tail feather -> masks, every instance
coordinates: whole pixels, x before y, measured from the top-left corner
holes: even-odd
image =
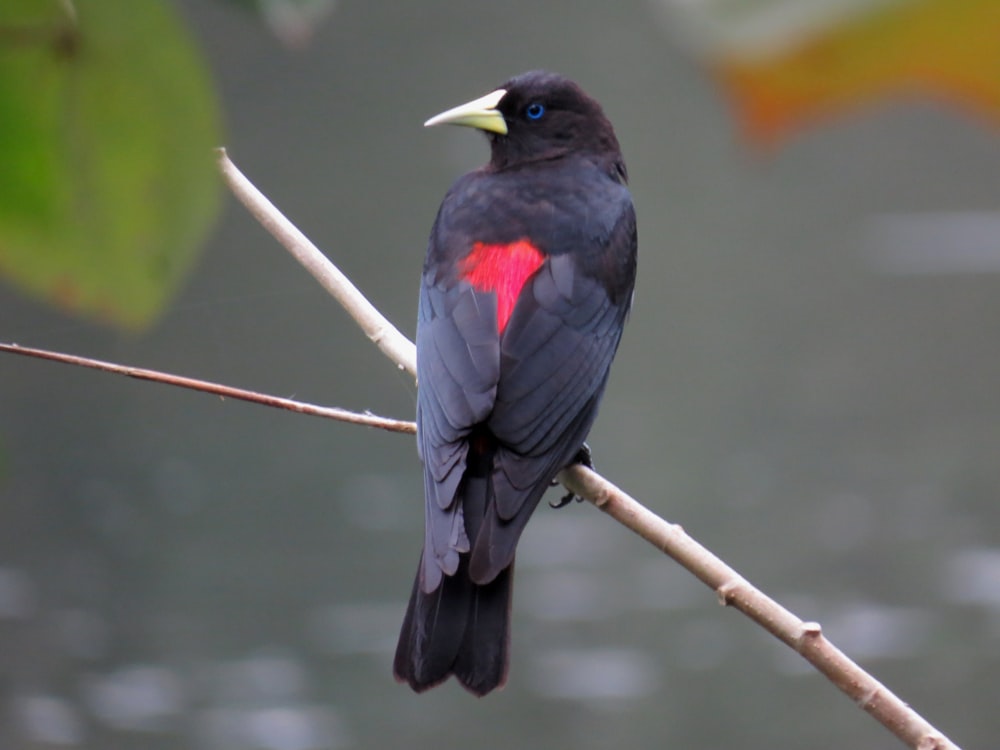
[[[510,626],[513,568],[512,564],[488,584],[480,586],[470,582],[470,586],[474,591],[466,626],[465,635],[454,665],[454,673],[462,685],[475,694],[481,696],[506,683],[509,664]]]
[[[481,697],[506,682],[508,669],[513,567],[512,562],[489,581],[480,585],[470,579],[470,553],[459,554],[458,566],[452,575],[443,575],[438,586],[430,592],[425,591],[421,573],[423,564],[419,567],[402,627],[394,661],[394,674],[397,680],[408,683],[414,690],[420,692],[439,684],[453,674],[466,689]],[[465,474],[454,501],[461,504],[463,521],[469,538],[478,537],[494,497],[491,474],[494,447],[483,434],[472,439]]]
[[[468,577],[468,556],[463,554],[459,568],[453,576],[445,576],[437,589],[430,593],[423,592],[417,575],[400,635],[394,662],[394,675],[398,681],[407,683],[418,693],[437,685],[453,674],[466,689],[481,697],[506,682],[509,662],[510,616],[513,566],[506,569],[491,582],[482,586],[474,584]]]

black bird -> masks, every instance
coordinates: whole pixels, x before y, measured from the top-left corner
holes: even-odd
[[[492,149],[489,164],[459,179],[446,194],[432,229],[422,276],[417,329],[418,447],[424,466],[425,512],[424,547],[394,659],[394,676],[420,692],[453,675],[471,692],[481,696],[506,683],[509,657],[511,592],[515,548],[526,522],[559,471],[576,460],[595,418],[632,299],[636,272],[636,223],[622,154],[612,126],[597,103],[566,77],[537,70],[512,78],[492,93],[427,120],[426,126],[448,123],[474,127],[486,132]]]

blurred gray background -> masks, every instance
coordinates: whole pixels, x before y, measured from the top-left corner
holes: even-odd
[[[209,60],[226,110],[229,152],[237,164],[410,336],[424,245],[437,205],[452,180],[487,159],[485,142],[470,130],[421,128],[427,116],[487,92],[513,74],[539,66],[569,74],[603,103],[623,143],[639,218],[640,274],[636,303],[591,442],[600,471],[689,532],[802,617],[821,621],[831,638],[961,745],[983,747],[995,742],[1000,660],[1000,237],[1000,141],[987,124],[926,101],[881,105],[803,132],[770,152],[753,151],[740,137],[725,96],[652,3],[341,3],[302,50],[284,48],[253,16],[221,3],[184,0],[179,5]],[[450,683],[420,697],[393,682],[389,664],[422,539],[421,474],[412,439],[52,364],[2,356],[0,365],[0,747],[311,749],[315,748],[898,747],[897,741],[783,647],[650,547],[586,504],[555,511],[541,506],[524,537],[518,560],[511,680],[505,691],[478,701]],[[201,262],[162,322],[139,338],[71,320],[0,287],[0,338],[410,419],[416,391],[268,235],[231,199]]]

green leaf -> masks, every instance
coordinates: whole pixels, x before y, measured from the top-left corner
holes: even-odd
[[[220,144],[219,115],[208,75],[190,37],[167,5],[157,0],[86,0],[75,7],[66,0],[4,0],[0,5],[0,272],[20,288],[70,311],[134,330],[150,325],[192,264],[219,205],[220,191],[212,148]]]

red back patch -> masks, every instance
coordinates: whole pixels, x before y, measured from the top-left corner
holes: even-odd
[[[497,297],[497,310],[498,332],[503,333],[525,282],[544,263],[544,255],[528,240],[524,238],[508,244],[497,244],[475,243],[470,253],[460,264],[460,276],[478,290],[495,292]]]

